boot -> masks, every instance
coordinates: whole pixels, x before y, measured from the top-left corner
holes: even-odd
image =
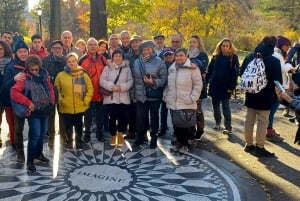
[[[116,146],[117,135],[113,135],[112,137],[111,135],[110,144],[112,146]]]
[[[122,132],[118,132],[117,135],[117,146],[123,146],[124,143],[123,134]]]
[[[156,135],[151,135],[150,145],[150,149],[155,149],[157,146],[157,135],[155,134]]]
[[[24,163],[25,161],[25,157],[24,152],[22,149],[21,151],[17,151],[17,162],[20,163]]]

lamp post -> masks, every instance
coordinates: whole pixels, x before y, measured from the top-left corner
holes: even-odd
[[[37,9],[37,13],[39,17],[39,32],[42,37],[42,23],[41,18],[42,14],[42,10],[43,9],[39,8]]]

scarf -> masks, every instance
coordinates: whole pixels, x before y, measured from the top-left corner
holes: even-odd
[[[188,53],[189,57],[190,58],[194,58],[198,56],[200,52],[200,50],[196,48],[194,49],[190,49]]]
[[[86,86],[85,81],[83,75],[83,74],[85,71],[80,67],[74,68],[76,69],[71,69],[70,67],[66,66],[64,67],[64,71],[71,75],[72,75],[73,79],[72,77],[73,88],[74,96],[77,96],[81,98],[81,100],[85,100],[84,99],[86,92]]]
[[[36,110],[42,110],[44,109],[51,104],[51,99],[49,85],[48,87],[46,73],[40,70],[40,75],[34,75],[30,74],[31,76],[31,83],[30,81],[31,87],[31,98]]]
[[[4,58],[0,58],[0,74],[2,74],[3,75],[5,67],[11,62],[11,58],[9,57],[2,57]]]
[[[144,56],[143,55],[142,60],[145,64],[151,57],[151,55],[147,55],[149,56]]]

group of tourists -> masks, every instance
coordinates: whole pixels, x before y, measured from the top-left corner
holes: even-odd
[[[47,52],[40,34],[34,34],[31,38],[32,44],[31,48],[19,37],[13,43],[13,34],[9,32],[1,32],[0,48],[1,122],[4,111],[8,122],[10,143],[17,153],[17,162],[25,163],[23,136],[24,121],[27,117],[29,126],[27,160],[27,169],[31,172],[37,171],[33,161],[50,162],[43,154],[43,143],[46,133],[49,137],[48,146],[53,149],[56,134],[60,134],[60,143],[67,149],[73,149],[74,143],[77,150],[82,150],[85,144],[90,142],[92,133],[96,133],[96,139],[100,142],[104,142],[103,129],[107,129],[111,136],[109,141],[111,146],[123,146],[125,139],[135,139],[131,146],[139,148],[148,142],[147,130],[150,130],[149,149],[157,148],[157,138],[166,134],[168,127],[167,118],[170,111],[174,133],[171,150],[184,154],[189,151],[189,139],[200,139],[204,133],[204,115],[202,109],[202,100],[210,95],[215,123],[214,129],[219,130],[228,135],[233,134],[230,104],[230,98],[237,85],[238,76],[242,74],[251,60],[259,53],[262,57],[266,68],[265,72],[268,80],[268,85],[260,92],[256,94],[246,93],[246,102],[247,112],[244,131],[246,143],[245,152],[255,151],[258,156],[274,156],[264,148],[266,138],[278,137],[272,124],[279,102],[276,98],[274,80],[281,82],[288,89],[291,73],[296,72],[295,64],[289,64],[288,51],[291,44],[287,38],[283,37],[266,36],[258,45],[254,52],[245,59],[241,67],[241,71],[236,49],[230,39],[224,38],[217,44],[210,61],[202,40],[198,35],[192,35],[189,39],[189,48],[183,48],[183,36],[179,34],[172,34],[170,46],[165,45],[165,36],[161,34],[154,35],[153,40],[145,40],[139,35],[132,35],[125,30],[118,34],[112,34],[107,41],[90,38],[86,41],[80,38],[74,46],[72,32],[64,31],[61,35],[61,39],[52,41]],[[12,102],[16,102],[27,107],[25,117],[21,117]],[[253,129],[257,121],[256,145],[253,141]],[[55,125],[56,112],[59,119],[58,133]],[[75,131],[75,139],[73,139],[73,127]],[[222,126],[222,112],[224,119]]]

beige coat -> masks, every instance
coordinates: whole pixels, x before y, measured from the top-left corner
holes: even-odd
[[[168,83],[164,91],[164,95],[163,99],[166,103],[168,109],[174,110],[185,109],[197,109],[197,105],[196,102],[199,98],[201,93],[202,87],[202,79],[201,74],[199,68],[195,67],[192,68],[191,63],[188,58],[183,67],[175,68],[175,62],[169,67],[168,72]]]
[[[130,100],[129,91],[131,88],[133,84],[132,74],[128,64],[127,62],[123,62],[119,67],[112,63],[110,65],[106,66],[105,67],[100,78],[100,86],[110,91],[112,91],[113,85],[114,87],[114,82],[119,72],[121,66],[123,68],[120,74],[118,82],[115,84],[120,86],[121,90],[121,91],[112,93],[112,96],[104,96],[103,104],[130,104]]]

